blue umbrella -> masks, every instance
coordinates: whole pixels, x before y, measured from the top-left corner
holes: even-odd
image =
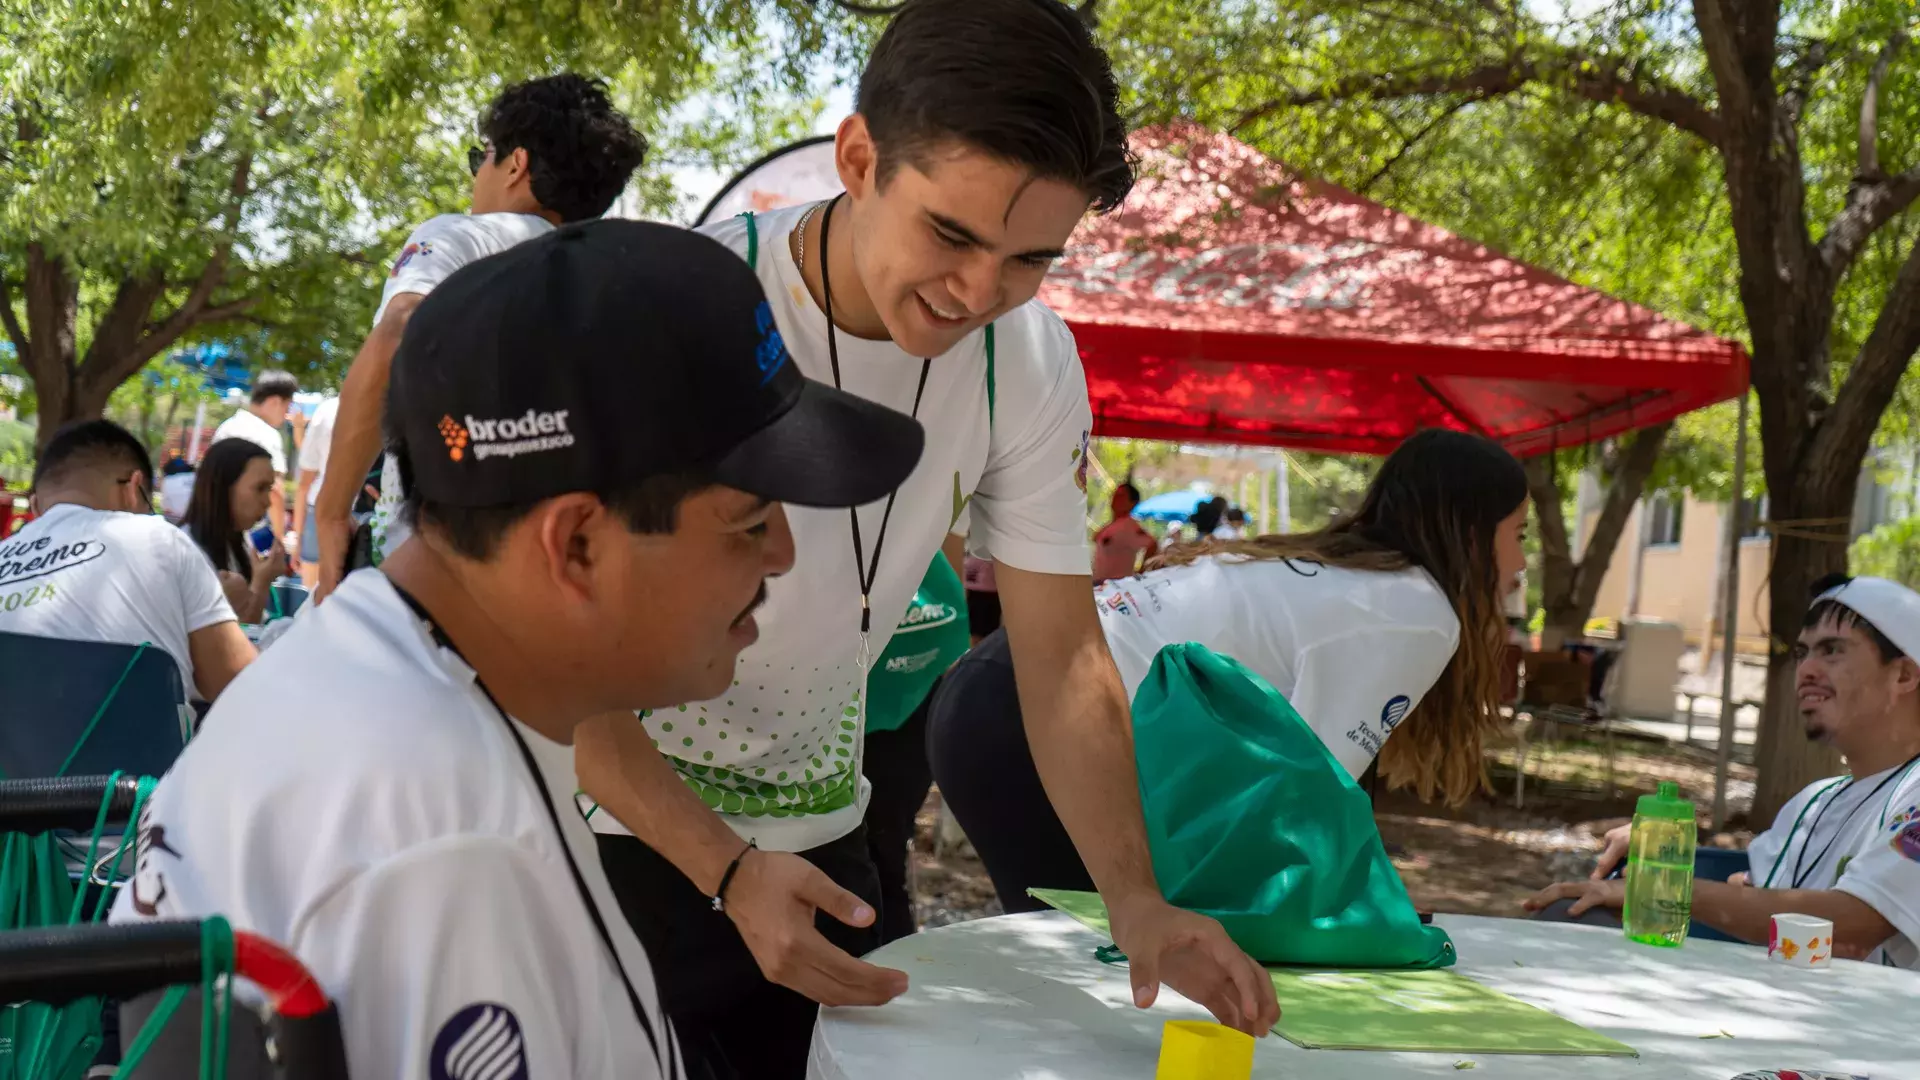
[[[1141,519],[1174,522],[1188,520],[1199,507],[1212,499],[1213,495],[1208,492],[1186,490],[1162,493],[1148,498],[1136,505],[1132,512],[1133,517]]]

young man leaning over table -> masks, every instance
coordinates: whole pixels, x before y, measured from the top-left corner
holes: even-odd
[[[1697,921],[1750,942],[1766,942],[1774,914],[1799,913],[1832,920],[1836,956],[1911,969],[1920,968],[1920,662],[1920,594],[1888,580],[1861,576],[1822,590],[1807,614],[1795,650],[1798,660],[1797,697],[1807,736],[1834,745],[1845,755],[1851,774],[1814,782],[1782,807],[1773,824],[1750,844],[1750,871],[1725,882],[1695,880],[1691,913]],[[1617,912],[1624,904],[1624,880],[1592,880],[1553,885],[1524,902],[1529,911],[1544,912],[1564,902],[1564,916],[1578,919],[1598,909]],[[1606,874],[1626,850],[1628,830],[1612,830],[1596,877]]]
[[[804,373],[918,417],[928,433],[922,462],[894,497],[848,512],[792,511],[799,562],[770,588],[760,642],[743,656],[734,687],[719,698],[583,728],[578,760],[611,881],[655,966],[686,1053],[721,1074],[774,1079],[803,1073],[817,1005],[883,1004],[906,990],[907,975],[854,959],[879,944],[877,871],[861,825],[868,789],[861,776],[865,662],[883,653],[896,623],[960,512],[970,508],[974,551],[993,557],[1037,762],[1048,791],[1107,902],[1140,1006],[1151,1005],[1163,981],[1237,1028],[1264,1035],[1278,1014],[1270,979],[1211,920],[1166,904],[1153,876],[1138,800],[1127,701],[1093,609],[1084,521],[1084,460],[1091,415],[1076,346],[1062,321],[1033,298],[1085,212],[1111,210],[1129,191],[1133,174],[1109,63],[1072,10],[1052,0],[909,0],[878,43],[858,86],[857,112],[838,127],[835,161],[847,194],[825,202],[715,224],[706,230],[755,267],[789,350]]]

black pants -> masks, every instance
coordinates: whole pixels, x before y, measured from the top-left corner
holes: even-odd
[[[932,697],[927,742],[932,774],[946,804],[986,865],[1004,909],[1009,913],[1043,909],[1025,890],[1036,887],[1093,891],[1092,880],[1046,795],[1034,765],[1021,714],[1006,635],[1003,629],[989,636],[948,671]]]
[[[867,733],[863,771],[872,789],[864,821],[867,838],[879,877],[881,944],[912,934],[917,930],[908,883],[909,847],[915,835],[917,814],[933,785],[927,750],[927,718],[933,695],[932,691],[898,730]]]
[[[728,915],[713,910],[711,901],[664,858],[635,837],[599,835],[602,863],[625,914],[646,950],[665,1010],[672,1019],[689,1072],[695,1080],[799,1080],[803,1077],[818,1006],[803,996],[766,980]],[[863,827],[844,837],[800,854],[837,883],[878,909],[878,879]],[[815,925],[833,944],[858,957],[879,944],[879,927],[855,928],[820,913]]]

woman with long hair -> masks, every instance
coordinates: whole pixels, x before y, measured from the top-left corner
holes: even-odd
[[[246,439],[228,438],[213,442],[198,466],[194,487],[182,527],[208,556],[241,623],[261,623],[274,581],[287,573],[288,561],[285,550],[276,542],[265,556],[255,552],[246,534],[268,512],[275,476],[270,456],[263,447]]]
[[[1431,429],[1407,439],[1383,464],[1356,511],[1315,532],[1183,544],[1145,574],[1105,583],[1094,596],[1119,674],[1131,699],[1165,645],[1193,641],[1233,658],[1269,682],[1296,710],[1355,779],[1377,759],[1383,781],[1458,806],[1483,786],[1482,739],[1500,723],[1501,668],[1507,634],[1502,600],[1520,582],[1527,504],[1526,480],[1520,464],[1499,445],[1478,436]],[[1028,748],[1003,632],[987,639],[947,674],[930,709],[929,750],[935,781],[992,875],[1006,911],[1035,910],[1028,887],[1092,889],[1091,880],[1045,796]]]

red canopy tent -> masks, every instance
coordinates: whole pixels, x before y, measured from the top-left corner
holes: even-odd
[[[1522,456],[1614,435],[1742,394],[1748,383],[1748,359],[1740,346],[1519,262],[1326,183],[1304,178],[1229,137],[1186,124],[1135,133],[1141,180],[1120,210],[1083,224],[1040,296],[1071,325],[1084,358],[1097,435],[1383,453],[1422,427],[1441,426],[1486,433]]]

